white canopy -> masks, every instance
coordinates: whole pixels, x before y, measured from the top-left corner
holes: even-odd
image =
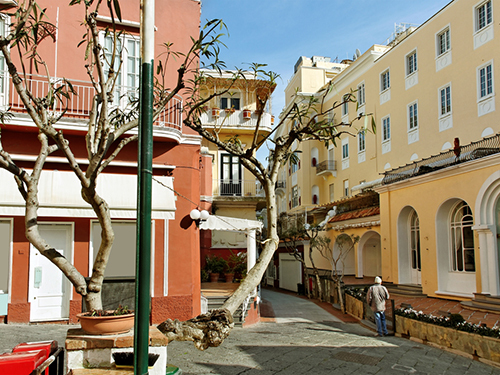
[[[214,215],[210,215],[206,221],[201,221],[200,225],[200,229],[207,230],[216,230],[235,231],[260,230],[263,225],[260,221],[237,218],[231,217],[227,217]]]

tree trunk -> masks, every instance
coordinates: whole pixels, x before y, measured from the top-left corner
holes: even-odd
[[[316,267],[312,257],[312,252],[310,249],[309,254],[309,256],[315,277],[315,279],[318,291],[318,297],[320,301],[323,301],[323,293],[322,289],[321,282],[318,270]]]

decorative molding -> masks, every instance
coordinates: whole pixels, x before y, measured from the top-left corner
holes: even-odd
[[[473,37],[474,45],[474,49],[476,49],[480,47],[490,41],[494,39],[494,34],[493,23],[491,23],[491,24],[487,26],[475,33]]]
[[[418,84],[418,72],[416,72],[410,75],[405,78],[405,89],[407,90],[412,87]]]
[[[452,64],[452,53],[450,49],[449,51],[448,51],[441,55],[436,58],[436,72]]]

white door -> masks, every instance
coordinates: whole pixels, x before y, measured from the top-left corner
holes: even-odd
[[[298,291],[297,284],[301,282],[302,274],[301,263],[287,254],[280,254],[279,265],[280,270],[279,285],[280,288],[296,292]]]
[[[30,246],[30,281],[29,285],[30,321],[45,321],[67,319],[69,316],[69,304],[71,288],[69,282],[60,270],[49,260],[45,256],[41,255],[35,247]],[[64,224],[40,224],[39,229],[40,235],[46,240],[48,244],[56,249],[71,262],[72,244],[71,239],[72,229],[72,225]]]

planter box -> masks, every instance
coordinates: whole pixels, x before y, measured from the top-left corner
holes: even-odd
[[[360,320],[364,319],[364,303],[361,301],[347,294],[345,294],[345,304],[346,312],[350,315]]]
[[[500,339],[469,333],[446,327],[431,324],[407,318],[400,316],[396,316],[396,327],[395,332],[405,336],[421,339],[424,343],[429,342],[440,345],[445,348],[457,350],[471,356],[478,357],[493,362],[500,363]]]

